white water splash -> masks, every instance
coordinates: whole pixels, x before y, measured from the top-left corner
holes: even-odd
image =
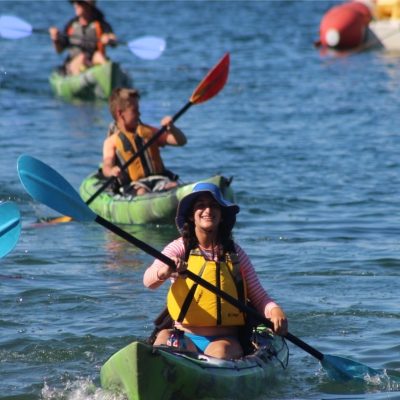
[[[79,379],[72,382],[67,382],[64,388],[50,388],[46,382],[41,392],[42,400],[126,400],[126,396],[119,394],[114,394],[100,388],[96,387],[94,383],[89,379]]]
[[[365,375],[364,379],[367,384],[373,386],[377,386],[383,390],[391,392],[398,391],[400,390],[400,381],[399,377],[393,376],[386,370],[385,369],[383,374],[382,374],[371,376],[368,374]]]

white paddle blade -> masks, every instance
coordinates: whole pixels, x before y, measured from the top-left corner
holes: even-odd
[[[161,56],[164,51],[166,47],[166,42],[163,38],[152,36],[145,36],[128,42],[128,46],[131,51],[140,58],[148,60],[152,60],[156,59]]]
[[[0,18],[0,37],[8,39],[20,39],[32,35],[32,26],[28,23],[14,16],[2,15]]]

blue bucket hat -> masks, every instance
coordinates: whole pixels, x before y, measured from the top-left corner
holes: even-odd
[[[229,231],[231,231],[236,221],[236,215],[240,210],[239,206],[224,199],[220,190],[214,183],[200,182],[193,187],[192,192],[181,199],[178,205],[176,217],[175,221],[179,231],[181,232],[188,216],[187,215],[195,201],[199,196],[206,193],[212,195],[213,197],[222,208],[224,221]]]

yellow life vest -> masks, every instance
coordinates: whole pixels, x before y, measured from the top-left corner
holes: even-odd
[[[237,308],[213,293],[189,279],[182,279],[178,278],[170,287],[167,297],[167,306],[172,319],[188,325],[197,326],[240,326],[245,324],[244,314]],[[191,250],[188,260],[188,269],[194,273],[226,293],[244,303],[246,297],[245,288],[237,255],[233,253],[226,253],[224,261],[218,262],[206,260],[199,250]]]
[[[130,181],[135,181],[153,175],[162,175],[165,169],[161,158],[158,144],[154,143],[138,156],[129,166],[126,171]],[[122,165],[124,164],[145,145],[145,143],[151,139],[154,133],[152,128],[148,125],[140,124],[137,129],[136,133],[134,135],[120,131],[118,134],[116,144],[116,152],[118,161]]]

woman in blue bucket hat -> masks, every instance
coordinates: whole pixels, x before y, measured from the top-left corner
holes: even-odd
[[[146,287],[155,289],[162,285],[166,280],[170,280],[171,284],[167,297],[167,307],[174,324],[174,329],[162,329],[157,335],[154,345],[169,345],[203,353],[210,356],[227,359],[239,358],[245,354],[239,338],[239,331],[245,324],[245,316],[239,309],[182,275],[185,270],[189,269],[205,280],[242,302],[250,301],[251,305],[272,321],[276,333],[285,335],[288,329],[287,320],[284,312],[269,296],[262,286],[249,258],[242,248],[232,238],[232,231],[240,207],[224,199],[218,187],[211,183],[197,183],[191,193],[182,198],[177,208],[176,221],[181,237],[173,241],[164,248],[163,253],[175,261],[177,267],[175,272],[167,265],[157,260],[146,270],[143,281]]]

